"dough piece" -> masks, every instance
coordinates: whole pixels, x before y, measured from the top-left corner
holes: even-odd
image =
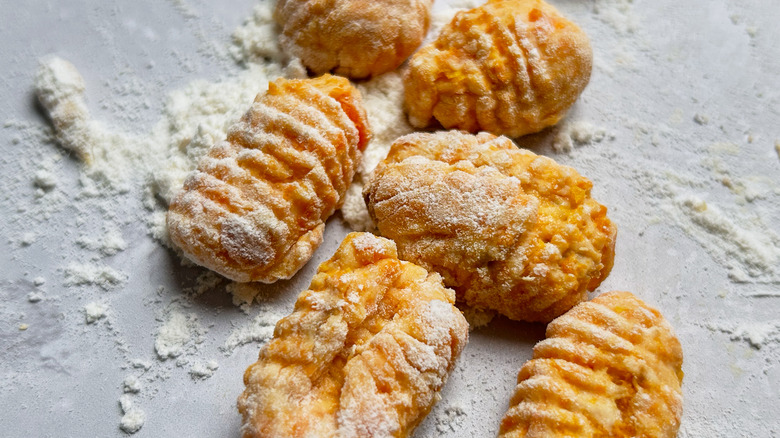
[[[279,0],[275,10],[275,18],[282,30],[279,38],[280,44],[286,52],[301,59],[304,65],[317,74],[333,71],[338,74],[354,78],[364,78],[377,75],[395,69],[419,46],[428,29],[433,0]]]
[[[276,325],[274,337],[260,352],[258,361],[247,369],[244,378],[246,389],[237,402],[243,417],[242,437],[357,437],[376,438],[409,436],[438,400],[438,395],[468,339],[468,323],[454,305],[454,292],[443,287],[439,274],[430,274],[419,266],[398,260],[394,242],[366,233],[352,233],[347,236],[332,258],[321,265],[308,290],[300,294],[292,314],[284,318]]]
[[[610,292],[577,306],[551,323],[547,329],[546,338],[534,347],[534,358],[523,366],[518,375],[518,385],[500,429],[499,438],[542,437],[623,437],[674,438],[677,434],[682,414],[682,348],[671,327],[658,311],[648,306],[629,292]]]
[[[392,146],[387,158],[378,166],[364,192],[368,209],[381,234],[396,241],[401,257],[442,275],[446,286],[455,288],[459,300],[474,308],[495,310],[512,319],[548,322],[585,299],[589,290],[594,290],[610,272],[613,263],[616,228],[606,216],[607,209],[589,197],[592,183],[571,168],[517,147],[509,139],[486,133],[475,135],[451,131],[431,134],[419,133],[401,137]]]
[[[541,0],[489,0],[486,5],[456,14],[451,23],[443,29],[437,40],[425,46],[411,58],[405,82],[405,105],[412,125],[419,128],[429,126],[434,118],[445,128],[455,128],[472,132],[483,130],[497,134],[515,137],[539,131],[558,122],[581,93],[589,81],[592,67],[592,51],[587,37],[580,28],[560,15],[555,8]]]
[[[315,79],[299,80],[280,79],[269,84],[268,93],[259,96],[243,118],[229,129],[227,140],[215,145],[200,162],[197,170],[190,175],[170,206],[167,221],[172,241],[184,251],[187,258],[238,282],[259,281],[267,283],[292,277],[310,258],[321,242],[325,220],[341,205],[370,137],[368,123],[359,92],[344,78],[326,75]]]

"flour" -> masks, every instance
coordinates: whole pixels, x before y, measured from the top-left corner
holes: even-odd
[[[575,122],[566,121],[554,128],[554,135],[552,143],[553,150],[559,153],[566,153],[571,152],[575,145],[580,146],[602,142],[606,137],[612,140],[615,138],[614,134],[608,134],[604,128],[597,127],[585,121],[573,121]]]
[[[105,290],[118,286],[126,281],[127,275],[110,267],[87,263],[71,263],[64,269],[64,285],[69,286],[76,286],[95,285],[100,287]]]
[[[131,187],[127,184],[143,158],[142,151],[149,150],[150,146],[145,138],[123,133],[114,128],[110,128],[90,118],[84,95],[86,89],[83,78],[73,65],[59,57],[50,57],[42,60],[35,81],[35,89],[39,100],[51,118],[59,144],[64,148],[73,152],[86,164],[85,173],[90,179],[82,181],[86,193],[95,196],[101,196],[101,186],[107,185],[121,192],[127,192]]]
[[[634,33],[639,27],[639,19],[633,12],[633,0],[597,0],[593,7],[596,17],[613,28],[617,32],[622,35]]]
[[[106,305],[94,302],[91,302],[84,307],[85,318],[86,324],[92,324],[105,317],[108,309]]]
[[[274,329],[276,324],[284,315],[272,312],[266,309],[261,308],[257,315],[249,322],[239,327],[234,328],[230,333],[224,344],[220,349],[227,355],[231,354],[237,347],[250,343],[261,343],[265,342],[273,337]]]
[[[413,132],[413,128],[408,122],[403,109],[403,79],[401,74],[397,72],[390,72],[364,83],[358,84],[366,109],[373,136],[363,155],[362,161],[354,182],[345,195],[345,200],[341,210],[342,215],[346,222],[356,231],[362,231],[375,229],[373,223],[369,215],[362,196],[363,187],[368,181],[373,170],[387,155],[393,142],[400,136]]]
[[[193,365],[189,373],[193,380],[202,380],[207,379],[213,376],[213,375],[219,367],[219,365],[215,360],[211,360],[205,363],[201,363],[199,362]]]
[[[176,358],[190,351],[197,351],[197,345],[201,344],[204,340],[205,330],[201,327],[198,317],[193,313],[188,314],[175,307],[168,309],[167,319],[159,329],[154,344],[155,352],[160,360],[164,360]]]
[[[743,217],[739,213],[723,211],[719,206],[709,203],[694,195],[681,195],[676,196],[673,205],[677,208],[670,211],[686,232],[694,237],[721,263],[726,266],[733,281],[741,283],[755,282],[768,283],[780,281],[780,237],[758,219]]]
[[[51,171],[47,169],[41,169],[35,173],[33,180],[33,184],[37,187],[46,192],[50,191],[55,188],[57,184],[57,180],[55,175]]]
[[[752,348],[759,350],[765,347],[771,343],[780,343],[780,321],[771,321],[767,322],[754,322],[724,323],[712,323],[704,325],[711,331],[718,331],[730,335],[730,340],[747,342]]]
[[[127,248],[127,244],[123,238],[121,232],[116,229],[111,229],[105,233],[100,239],[94,239],[86,235],[79,238],[76,243],[83,248],[94,251],[98,251],[107,256],[114,255]]]
[[[234,44],[231,48],[231,52],[235,59],[244,63],[261,62],[265,59],[281,61],[284,57],[278,44],[276,24],[273,18],[273,7],[275,2],[265,1],[256,6],[252,16],[246,20],[244,24],[233,32],[233,38]]]
[[[123,394],[120,398],[119,402],[123,415],[120,421],[120,429],[129,434],[134,434],[142,428],[146,420],[146,416],[143,410],[135,406],[133,399],[127,394]]]
[[[31,303],[37,303],[43,300],[44,296],[41,292],[30,292],[27,296],[28,301]]]
[[[33,232],[24,232],[26,233],[22,233],[18,241],[19,246],[24,247],[30,246],[31,245],[37,241],[37,234]]]
[[[135,394],[141,392],[141,382],[136,376],[130,375],[125,378],[122,385],[124,393],[130,393]]]
[[[452,404],[442,409],[437,410],[434,418],[436,431],[442,436],[458,432],[460,427],[463,422],[464,418],[467,414],[465,409],[458,405],[452,405]]]

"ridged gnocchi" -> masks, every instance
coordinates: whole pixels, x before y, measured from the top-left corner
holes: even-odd
[[[321,265],[308,290],[300,294],[292,314],[282,319],[276,326],[273,339],[261,349],[258,361],[247,369],[244,378],[246,389],[239,399],[238,408],[243,417],[242,433],[245,438],[266,437],[355,437],[377,438],[409,436],[438,400],[438,395],[468,339],[468,323],[454,304],[454,292],[442,286],[440,276],[413,264],[399,260],[393,242],[367,233],[352,233],[346,237],[332,258]]]
[[[436,121],[446,129],[457,129],[475,132],[484,130],[495,134],[516,137],[539,131],[558,122],[588,84],[592,67],[592,52],[587,36],[578,26],[561,16],[554,7],[541,0],[489,0],[485,5],[457,14],[436,40],[420,49],[410,60],[405,79],[405,105],[411,124],[419,128],[427,127]]]
[[[682,414],[682,348],[672,329],[660,313],[628,292],[610,292],[577,306],[548,325],[546,338],[534,347],[534,357],[523,366],[518,375],[518,383],[508,411],[502,421],[499,438],[538,437],[633,437],[674,438],[677,434]]]
[[[317,74],[332,72],[354,78],[364,78],[377,75],[395,69],[417,49],[428,30],[432,0],[278,0],[274,16],[281,29],[279,40],[281,47],[288,53],[301,59],[303,64]]]
[[[475,308],[492,309],[512,319],[549,322],[586,298],[587,291],[595,289],[609,273],[613,264],[616,228],[606,215],[607,209],[590,197],[592,183],[571,168],[517,147],[507,138],[485,133],[474,135],[456,131],[411,134],[400,138],[393,144],[387,158],[378,166],[363,192],[369,212],[382,235],[395,240],[401,257],[442,275],[447,286],[455,289],[459,300]]]
[[[183,190],[176,196],[169,208],[167,223],[171,239],[189,259],[235,281],[243,282],[258,281],[267,283],[289,278],[305,264],[322,241],[325,220],[341,205],[371,134],[359,92],[344,78],[326,75],[315,79],[297,80],[280,79],[269,84],[268,93],[259,96],[244,117],[229,129],[227,140],[215,145],[200,162],[197,169],[186,179]]]

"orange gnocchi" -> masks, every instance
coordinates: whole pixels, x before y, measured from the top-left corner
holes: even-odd
[[[189,259],[226,277],[239,282],[259,281],[268,283],[289,278],[305,264],[322,241],[325,220],[341,205],[371,134],[359,92],[344,78],[327,75],[315,79],[299,80],[280,79],[269,84],[268,93],[259,96],[241,120],[230,128],[227,139],[213,147],[186,180],[183,188],[170,205],[167,222],[171,239]]]
[[[484,6],[458,13],[442,31],[437,40],[423,47],[411,58],[405,80],[405,105],[412,125],[419,128],[429,127],[435,121],[448,130],[452,128],[473,132],[483,131],[515,137],[539,131],[558,122],[582,92],[589,81],[592,67],[592,52],[587,36],[579,27],[565,18],[552,6],[541,0],[489,0]]]
[[[432,0],[279,0],[275,10],[275,19],[281,27],[280,44],[286,52],[301,59],[303,64],[317,74],[332,72],[354,78],[364,78],[377,75],[395,69],[417,49],[428,30]]]
[[[346,237],[332,258],[321,265],[308,290],[300,294],[292,314],[284,318],[276,325],[274,337],[261,351],[257,362],[248,368],[244,376],[246,388],[238,401],[238,408],[243,417],[243,437],[408,437],[438,400],[438,395],[468,339],[468,323],[454,304],[454,292],[442,286],[441,277],[413,264],[398,259],[394,242],[366,233],[352,233]]]
[[[392,146],[387,158],[378,166],[363,192],[369,212],[382,235],[396,241],[401,257],[442,275],[447,286],[455,289],[459,300],[474,308],[491,309],[515,320],[550,321],[585,299],[589,290],[594,290],[610,272],[613,263],[616,228],[606,215],[607,209],[590,197],[592,183],[571,168],[517,147],[507,138],[485,133],[474,135],[456,131],[428,134],[418,133],[399,138]]]
[[[546,338],[535,346],[533,359],[527,362],[519,372],[517,388],[501,425],[499,438],[542,437],[637,437],[674,438],[677,434],[682,414],[682,348],[672,329],[660,313],[628,292],[610,292],[577,306],[548,325]]]

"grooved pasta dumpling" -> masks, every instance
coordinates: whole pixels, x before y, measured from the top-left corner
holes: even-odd
[[[332,72],[354,78],[363,78],[377,75],[395,69],[419,46],[428,29],[433,0],[279,0],[275,10],[275,19],[281,27],[280,44],[286,52],[301,59],[303,64],[317,74]]]
[[[592,53],[588,38],[580,28],[565,18],[552,6],[541,0],[489,0],[485,5],[457,14],[435,41],[423,47],[410,59],[405,81],[405,104],[411,124],[419,128],[428,127],[435,120],[446,129],[452,128],[474,132],[483,130],[496,134],[515,137],[539,131],[558,122],[589,83],[592,66]]]
[[[519,372],[518,383],[508,411],[502,421],[499,438],[540,437],[627,437],[674,438],[677,434],[682,414],[682,348],[672,329],[660,313],[628,292],[610,292],[577,306],[548,325],[546,338],[535,346],[533,359],[527,362]]]
[[[401,137],[392,146],[386,159],[377,167],[363,192],[369,212],[381,234],[396,241],[401,257],[442,275],[446,286],[454,288],[459,300],[475,308],[492,309],[512,319],[532,321],[550,321],[585,299],[589,290],[594,290],[610,272],[613,263],[616,228],[606,216],[607,209],[590,197],[592,183],[569,167],[517,147],[510,139],[486,133],[475,135],[456,131],[418,133]]]
[[[244,117],[229,129],[227,140],[215,145],[199,163],[197,170],[188,176],[183,188],[170,205],[167,222],[172,241],[193,261],[235,281],[259,281],[268,283],[289,278],[305,264],[322,241],[325,220],[341,205],[370,137],[368,124],[359,93],[345,78],[326,75],[315,79],[299,80],[280,79],[269,84],[268,93],[259,96]]]
[[[262,348],[258,361],[247,369],[244,378],[246,389],[237,402],[243,418],[242,436],[246,438],[317,437],[353,437],[380,438],[409,436],[438,400],[438,395],[468,339],[468,323],[454,304],[454,293],[442,285],[440,276],[413,264],[398,260],[394,242],[366,233],[352,233],[346,237],[332,258],[321,265],[309,288],[299,295],[293,313],[277,322],[273,339]]]

